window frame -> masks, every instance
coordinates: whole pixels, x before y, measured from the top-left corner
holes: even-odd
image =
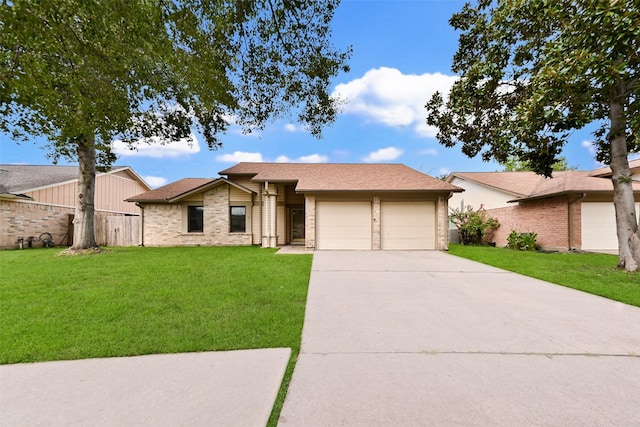
[[[247,233],[247,221],[248,217],[247,212],[248,210],[246,205],[231,205],[229,208],[229,233]],[[242,230],[238,229],[234,229],[234,217],[242,217]],[[233,212],[234,208],[241,208],[245,212],[241,215],[234,215]]]
[[[187,225],[186,229],[187,233],[204,233],[204,206],[200,204],[201,205],[187,205]],[[193,220],[197,220],[199,219],[200,225],[194,229],[192,224]],[[199,212],[199,218],[196,218],[192,217],[192,213]]]

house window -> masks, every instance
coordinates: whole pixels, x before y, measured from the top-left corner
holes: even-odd
[[[203,232],[203,213],[204,211],[203,206],[188,206],[188,225],[187,232]]]
[[[246,206],[232,206],[230,209],[230,218],[231,216],[230,225],[230,232],[239,232],[243,233],[246,232]]]

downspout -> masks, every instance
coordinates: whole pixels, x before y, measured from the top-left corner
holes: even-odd
[[[574,207],[575,203],[580,201],[586,197],[586,193],[582,193],[578,198],[573,201],[569,199],[568,210],[568,250],[575,250],[574,244],[575,238],[574,220],[573,222],[574,215]]]
[[[144,223],[145,225],[144,216],[144,206],[138,202],[134,203],[140,208],[141,213],[140,238],[140,242],[139,246],[144,247]]]

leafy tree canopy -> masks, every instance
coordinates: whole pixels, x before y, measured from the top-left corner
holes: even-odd
[[[504,167],[504,171],[510,171],[514,172],[523,171],[532,171],[531,167],[528,163],[517,158],[513,156],[509,156],[507,160],[503,165]],[[569,165],[565,156],[560,156],[556,162],[551,165],[553,171],[560,171],[575,170],[578,168],[575,166],[569,166]]]
[[[338,101],[329,95],[329,79],[348,68],[346,63],[351,51],[336,51],[330,43],[330,21],[340,0],[2,0],[0,11],[0,129],[18,139],[36,135],[46,136],[54,161],[63,156],[78,161],[80,171],[72,251],[96,247],[93,228],[96,165],[109,166],[115,159],[110,142],[117,138],[133,146],[143,138],[155,137],[164,143],[190,136],[192,130],[200,131],[210,148],[220,147],[219,135],[234,121],[248,132],[293,111],[312,134],[319,136],[323,126],[335,119]]]
[[[220,146],[219,136],[233,120],[249,132],[295,108],[300,121],[315,135],[320,135],[321,127],[335,119],[337,102],[328,95],[329,79],[347,68],[346,61],[350,53],[337,51],[329,43],[329,24],[339,0],[306,1],[270,0],[242,1],[216,0],[151,0],[139,1],[117,0],[5,0],[0,7],[0,59],[3,69],[0,79],[0,130],[24,140],[35,134],[47,137],[54,156],[75,157],[79,141],[94,140],[99,163],[109,165],[114,159],[109,142],[116,137],[132,144],[144,137],[157,136],[166,142],[188,136],[194,127],[203,135],[210,149]]]
[[[633,271],[640,271],[640,240],[628,159],[629,153],[640,151],[640,140],[636,137],[640,131],[640,8],[638,1],[614,0],[480,0],[474,5],[468,3],[450,19],[450,24],[461,32],[458,50],[453,59],[452,70],[460,75],[447,97],[440,93],[434,94],[427,104],[427,124],[438,127],[438,140],[448,148],[462,143],[462,152],[471,157],[479,155],[486,161],[494,159],[503,165],[514,157],[538,173],[550,176],[569,135],[575,130],[593,123],[600,127],[594,132],[597,160],[611,166],[619,252],[618,267]]]
[[[615,135],[625,136],[625,152],[640,151],[640,142],[636,138],[640,125],[638,94],[640,90],[640,11],[637,2],[620,0],[507,0],[499,1],[481,0],[475,7],[468,3],[450,19],[451,26],[461,31],[458,50],[453,59],[452,70],[461,75],[446,98],[437,92],[428,103],[428,124],[439,127],[439,142],[450,147],[462,142],[462,151],[470,157],[481,155],[484,160],[494,159],[504,164],[511,155],[525,162],[535,171],[549,176],[571,131],[596,122],[601,126],[596,133],[597,159],[609,165],[611,159],[610,142]],[[620,101],[625,108],[623,125],[612,129],[610,118],[612,98]]]

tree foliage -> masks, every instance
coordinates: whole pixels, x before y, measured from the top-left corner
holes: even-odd
[[[593,123],[600,127],[594,134],[598,160],[612,167],[620,253],[619,265],[633,271],[640,267],[640,241],[637,218],[633,209],[633,191],[629,178],[628,153],[640,151],[640,100],[640,8],[637,1],[611,0],[596,1],[586,0],[479,0],[476,5],[467,4],[451,18],[450,24],[461,32],[458,50],[453,59],[452,70],[460,75],[447,96],[437,92],[427,103],[427,123],[438,128],[438,140],[448,148],[462,143],[462,152],[471,157],[479,155],[486,161],[493,159],[504,165],[512,156],[522,161],[535,172],[550,176],[570,133]]]
[[[475,7],[468,4],[450,19],[451,26],[461,31],[458,50],[453,59],[452,70],[461,75],[446,100],[439,92],[427,103],[429,124],[439,127],[438,139],[446,146],[453,146],[460,142],[464,153],[472,157],[480,154],[484,160],[494,159],[503,164],[512,155],[529,163],[535,171],[548,176],[571,131],[595,122],[602,124],[597,133],[597,159],[609,164],[611,133],[620,132],[626,136],[627,152],[638,152],[640,145],[635,136],[640,128],[640,106],[637,101],[640,86],[640,9],[636,3],[628,1],[520,0],[491,1],[481,0]],[[623,101],[626,110],[623,129],[610,129],[610,104],[612,96]]]
[[[323,126],[334,121],[339,102],[328,94],[330,78],[347,69],[350,50],[338,51],[330,43],[330,21],[340,0],[179,0],[151,0],[139,1],[117,0],[4,0],[0,6],[0,130],[24,141],[34,135],[47,137],[49,151],[55,160],[62,156],[79,161],[82,171],[80,182],[89,185],[96,164],[109,166],[115,159],[111,144],[115,137],[133,146],[144,138],[157,137],[162,143],[189,137],[192,131],[200,132],[211,149],[221,146],[220,136],[232,122],[241,125],[247,133],[294,111],[298,119],[312,134],[319,136]],[[94,199],[90,188],[80,198],[91,208]]]
[[[518,172],[521,171],[532,171],[531,166],[525,161],[519,159],[514,156],[509,156],[504,164],[504,171]],[[569,166],[566,157],[560,156],[556,162],[551,165],[552,171],[560,171],[575,170],[578,168],[575,166]]]
[[[133,144],[143,137],[159,136],[168,141],[188,136],[195,125],[212,149],[221,145],[219,136],[233,120],[249,132],[299,106],[298,120],[317,136],[323,126],[335,118],[337,101],[328,95],[329,79],[345,69],[349,52],[335,51],[329,43],[329,23],[338,2],[334,0],[316,1],[233,1],[161,0],[143,1],[107,0],[19,0],[1,5],[0,50],[3,69],[0,91],[1,127],[16,137],[27,138],[32,135],[45,135],[51,142],[53,155],[75,157],[75,137],[94,135],[101,162],[107,164],[113,160],[110,143],[115,136]]]

